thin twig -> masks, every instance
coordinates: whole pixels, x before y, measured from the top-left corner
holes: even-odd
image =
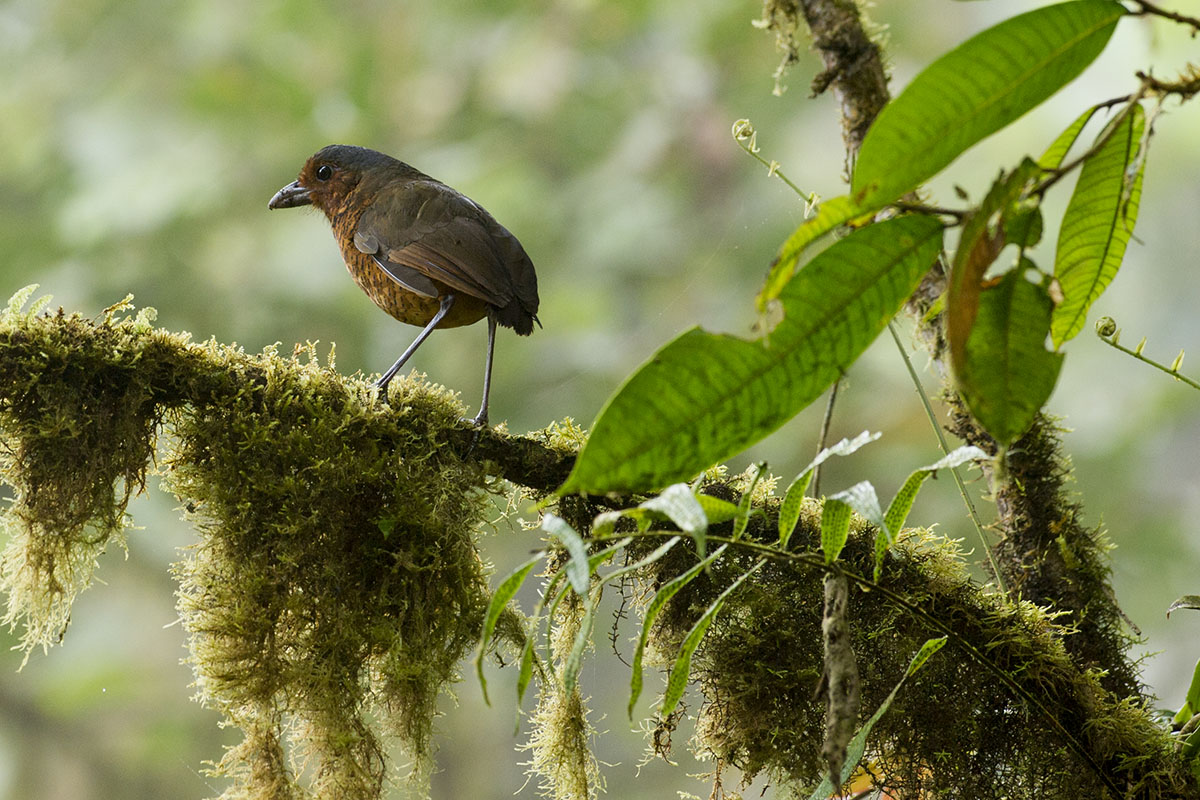
[[[1051,171],[1049,176],[1034,187],[1028,194],[1044,196],[1045,192],[1060,180],[1095,156],[1116,131],[1121,121],[1127,116],[1131,114],[1134,107],[1149,92],[1150,88],[1143,80],[1140,90],[1123,99],[1128,102],[1108,123],[1108,135],[1098,138],[1089,149],[1072,161]]]
[[[817,450],[818,454],[826,448],[836,399],[841,381],[841,376],[832,384],[823,418]],[[820,498],[819,486],[821,473],[821,467],[819,463],[813,470],[812,488],[814,497]]]
[[[1140,6],[1141,10],[1133,13],[1138,16],[1149,15],[1157,16],[1187,25],[1193,28],[1193,36],[1196,32],[1200,32],[1200,19],[1194,17],[1190,17],[1171,11],[1164,9],[1146,0],[1133,0]]]
[[[1142,81],[1144,86],[1160,95],[1177,94],[1183,100],[1189,99],[1200,92],[1200,72],[1191,67],[1186,75],[1175,81],[1166,81],[1158,79],[1147,73],[1139,70],[1135,74]]]
[[[1003,594],[1007,594],[1007,588],[997,562],[984,532],[984,528],[974,504],[967,490],[966,485],[957,467],[952,467],[951,472],[972,520],[986,554],[997,585]],[[936,435],[943,454],[949,454],[950,450],[940,425],[938,424],[931,404],[923,388],[918,375],[904,347],[893,320],[888,326],[924,408],[928,419]]]
[[[898,201],[891,204],[897,210],[934,215],[950,216],[958,223],[962,222],[969,212],[966,211],[905,201]]]
[[[1185,376],[1178,372],[1178,368],[1182,361],[1183,351],[1181,350],[1173,365],[1169,367],[1142,354],[1142,349],[1147,341],[1143,338],[1136,348],[1130,349],[1119,343],[1119,331],[1116,327],[1116,323],[1109,317],[1103,317],[1097,322],[1096,329],[1097,334],[1101,340],[1112,347],[1164,372],[1195,389],[1200,390],[1200,383]]]

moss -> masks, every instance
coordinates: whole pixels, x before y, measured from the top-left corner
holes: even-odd
[[[1140,686],[1135,666],[1125,655],[1135,639],[1111,589],[1110,543],[1102,531],[1084,525],[1082,508],[1067,488],[1073,476],[1070,461],[1062,450],[1062,429],[1056,419],[1040,413],[1029,431],[1006,453],[1003,472],[993,479],[1000,537],[995,553],[1010,593],[1064,613],[1075,634],[1066,640],[1066,648],[1080,669],[1097,671],[1105,688],[1122,697],[1137,698]],[[993,454],[997,452],[995,442],[969,417],[956,398],[950,400],[953,433]]]
[[[161,429],[168,433],[160,473],[201,536],[175,569],[200,700],[224,713],[246,736],[214,768],[235,778],[226,798],[379,797],[387,774],[381,735],[394,733],[412,755],[418,780],[428,773],[436,698],[476,641],[489,594],[473,535],[487,507],[485,467],[447,443],[462,432],[461,409],[451,392],[415,379],[393,381],[390,406],[378,406],[368,386],[320,364],[311,346],[285,358],[272,350],[257,355],[151,328],[147,313],[131,318],[120,304],[98,321],[20,311],[27,298],[18,298],[0,321],[0,405],[4,478],[16,488],[16,499],[3,516],[11,536],[3,565],[9,622],[25,625],[25,647],[47,644],[62,632],[74,595],[88,584],[97,554],[120,537],[129,496],[143,487]],[[500,630],[517,638],[520,626],[507,623]]]
[[[530,721],[531,733],[529,741],[524,747],[532,755],[527,765],[530,776],[538,778],[541,795],[556,800],[589,800],[604,790],[598,763],[590,748],[590,740],[597,734],[588,719],[588,710],[578,683],[568,691],[563,684],[561,676],[585,617],[582,599],[575,592],[568,592],[557,609],[550,641],[554,669],[546,672],[539,682],[538,702]]]
[[[340,377],[312,361],[280,360],[266,355],[261,362],[263,382],[173,424],[176,442],[166,460],[166,487],[190,505],[189,519],[204,536],[178,568],[181,610],[193,638],[193,657],[202,697],[243,726],[267,720],[277,732],[295,722],[302,756],[314,774],[313,790],[322,797],[374,797],[385,779],[381,745],[363,712],[373,706],[421,764],[427,764],[431,721],[439,688],[454,676],[457,663],[476,640],[488,591],[471,533],[484,516],[483,473],[441,445],[441,430],[456,426],[460,410],[448,392],[407,380],[393,388],[390,410],[379,409],[367,395],[343,389]]]
[[[117,319],[120,305],[109,310],[98,324],[66,315],[38,316],[42,301],[27,312],[22,308],[36,286],[16,295],[0,318],[0,386],[5,387],[0,400],[0,477],[14,489],[14,499],[0,520],[7,542],[0,567],[0,580],[10,600],[4,622],[22,628],[22,645],[27,653],[34,647],[47,647],[64,636],[75,596],[90,584],[98,555],[112,542],[122,543],[126,521],[125,510],[131,495],[144,487],[147,468],[152,460],[161,412],[150,395],[144,374],[122,362],[136,334],[148,328],[148,314],[132,319]]]
[[[1099,674],[1078,670],[1063,644],[1073,634],[1056,615],[1027,602],[1014,604],[978,589],[967,576],[956,544],[923,531],[910,531],[889,556],[882,585],[933,616],[953,633],[950,643],[907,683],[871,735],[869,757],[877,782],[898,797],[980,798],[1068,798],[1107,795],[1105,785],[1091,764],[1068,746],[1063,730],[1069,731],[1104,774],[1116,785],[1140,785],[1139,797],[1185,797],[1195,788],[1172,753],[1169,739],[1142,704],[1114,697],[1102,687]],[[728,600],[692,659],[692,673],[702,695],[694,744],[699,754],[714,761],[718,771],[736,765],[748,781],[761,773],[802,796],[814,788],[825,768],[820,751],[825,725],[825,700],[816,692],[821,679],[821,568],[797,561],[773,559],[755,573]],[[861,722],[883,703],[924,641],[945,632],[880,592],[851,588],[850,627],[862,682]],[[758,552],[732,549],[668,603],[652,632],[656,663],[667,669],[692,624],[727,586],[759,559]],[[872,572],[874,530],[856,517],[844,557],[847,567],[862,575]],[[652,591],[695,562],[695,552],[678,547],[642,575]],[[813,549],[819,541],[820,503],[808,500],[792,544],[796,550]],[[1013,691],[967,653],[970,647],[1013,679],[1028,697]],[[769,543],[775,520],[752,523],[750,535]],[[634,558],[654,544],[649,541],[629,553]]]

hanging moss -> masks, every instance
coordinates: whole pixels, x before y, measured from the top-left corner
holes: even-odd
[[[391,410],[379,409],[368,396],[345,389],[339,375],[314,363],[269,358],[261,360],[262,381],[173,424],[176,443],[166,461],[165,486],[188,504],[188,516],[203,537],[177,569],[184,622],[193,635],[193,656],[202,698],[248,729],[264,725],[277,736],[297,725],[293,737],[313,774],[312,790],[321,797],[374,797],[380,793],[385,774],[381,745],[365,714],[374,709],[422,765],[427,764],[431,723],[439,688],[454,677],[457,664],[476,641],[487,599],[487,586],[472,536],[484,513],[482,468],[458,458],[445,444],[441,431],[457,426],[460,409],[448,392],[408,380],[393,388]],[[221,765],[222,770],[246,772],[237,749]]]
[[[214,769],[236,779],[226,798],[377,798],[387,775],[380,734],[395,734],[413,757],[417,777],[427,775],[436,698],[476,641],[489,594],[473,535],[487,508],[485,464],[463,457],[461,407],[449,391],[412,378],[393,382],[389,407],[379,406],[362,380],[347,380],[319,362],[312,347],[286,358],[271,350],[259,355],[150,328],[151,313],[126,316],[127,305],[116,306],[98,320],[21,311],[27,292],[0,319],[0,416],[4,477],[17,491],[3,518],[10,537],[2,569],[10,623],[24,626],[26,647],[45,646],[62,634],[74,596],[89,584],[97,554],[120,537],[130,494],[143,488],[161,426],[168,433],[161,471],[164,485],[179,498],[201,537],[174,570],[201,701],[224,712],[246,737]],[[518,639],[519,629],[507,616],[501,633]]]
[[[116,319],[122,305],[109,309],[97,324],[70,315],[38,316],[44,301],[22,310],[36,286],[15,295],[0,317],[0,386],[5,387],[0,399],[0,478],[13,488],[15,497],[0,519],[7,544],[0,565],[0,579],[10,602],[3,622],[21,629],[24,651],[53,644],[64,636],[75,596],[90,584],[97,556],[112,542],[122,543],[126,509],[130,496],[144,487],[146,471],[152,460],[161,412],[148,391],[146,375],[124,360],[136,338],[149,329],[150,313],[131,319]]]

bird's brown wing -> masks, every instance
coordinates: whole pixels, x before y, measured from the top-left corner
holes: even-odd
[[[439,293],[434,281],[497,306],[506,306],[513,297],[512,282],[502,254],[488,228],[497,224],[477,204],[444,184],[431,180],[414,180],[409,182],[392,184],[379,193],[360,218],[355,237],[357,249],[373,256],[377,264],[401,285],[420,294],[436,297]]]

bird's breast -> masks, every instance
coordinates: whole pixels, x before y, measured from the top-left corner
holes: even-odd
[[[399,321],[413,325],[424,326],[431,320],[440,308],[440,298],[427,297],[407,290],[391,278],[371,257],[355,248],[352,233],[349,237],[338,235],[342,255],[349,273],[356,283],[371,299],[380,308]],[[438,328],[449,328],[472,324],[485,316],[487,312],[487,304],[479,299],[458,291],[455,296],[455,302],[450,311],[439,323]],[[434,280],[441,296],[450,293],[449,288]]]

